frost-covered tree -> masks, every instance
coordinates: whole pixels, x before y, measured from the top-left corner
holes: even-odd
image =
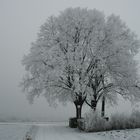
[[[81,118],[81,112],[82,106],[85,100],[87,92],[86,92],[88,85],[88,74],[93,66],[92,61],[93,59],[91,53],[91,47],[96,44],[96,40],[100,33],[102,36],[102,30],[105,22],[103,13],[96,10],[91,10],[76,8],[74,9],[68,8],[57,17],[49,17],[45,24],[41,26],[40,32],[38,35],[38,39],[32,44],[31,53],[24,57],[23,62],[26,68],[28,74],[24,79],[22,84],[24,89],[28,94],[29,101],[33,101],[34,97],[42,94],[48,99],[49,103],[53,103],[57,99],[60,101],[66,102],[68,100],[74,102],[77,112],[77,118]]]
[[[132,32],[130,30],[121,20],[118,16],[110,15],[106,20],[106,22],[104,27],[103,36],[105,36],[101,39],[98,38],[96,41],[99,42],[95,51],[93,51],[93,54],[95,58],[96,63],[95,64],[95,69],[92,75],[92,79],[90,83],[90,86],[92,90],[89,95],[91,95],[89,99],[91,102],[86,101],[88,105],[92,107],[95,111],[96,110],[96,106],[98,101],[102,98],[106,98],[112,103],[117,103],[117,93],[130,100],[139,99],[140,95],[140,92],[137,86],[136,86],[139,82],[139,77],[137,73],[137,63],[135,59],[134,58],[138,52],[139,50],[139,42],[137,39],[136,35]]]
[[[28,99],[33,102],[34,97],[42,95],[46,97],[46,98],[50,104],[56,103],[57,101],[64,102],[70,101],[74,103],[76,108],[76,113],[77,118],[81,118],[81,112],[82,106],[86,99],[97,103],[100,98],[104,95],[108,96],[108,100],[109,99],[116,101],[116,96],[113,91],[115,91],[122,94],[125,97],[139,97],[138,91],[134,87],[137,81],[136,64],[133,58],[137,52],[139,46],[136,37],[119,18],[113,15],[107,18],[106,19],[102,12],[95,10],[90,10],[78,8],[68,8],[55,17],[53,16],[48,18],[46,22],[41,27],[37,40],[33,43],[29,54],[25,56],[23,60],[23,64],[26,68],[27,74],[24,78],[21,84],[24,90],[27,94]]]

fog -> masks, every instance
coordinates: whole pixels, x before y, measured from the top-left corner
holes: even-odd
[[[133,0],[70,0],[11,0],[0,0],[0,117],[11,117],[15,116],[23,118],[30,118],[37,119],[44,118],[47,120],[52,120],[56,121],[61,120],[65,120],[69,117],[73,116],[75,112],[75,108],[70,103],[66,106],[60,105],[56,108],[49,107],[48,103],[46,101],[43,97],[36,99],[33,105],[30,105],[26,99],[25,94],[21,92],[19,84],[22,78],[25,73],[24,67],[21,65],[21,61],[24,55],[28,53],[30,48],[30,44],[35,40],[40,27],[45,21],[49,16],[59,14],[59,12],[69,7],[82,7],[86,8],[91,9],[95,8],[99,10],[104,11],[105,15],[110,15],[112,12],[116,15],[120,15],[121,19],[126,22],[129,27],[134,31],[135,31],[140,39],[140,14],[139,16],[140,10],[139,8],[140,2],[139,0],[131,1]],[[127,111],[132,106],[128,102],[124,103],[125,102],[119,104],[118,110]]]

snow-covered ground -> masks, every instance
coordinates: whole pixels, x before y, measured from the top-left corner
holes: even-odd
[[[73,129],[68,127],[68,124],[60,123],[52,124],[42,125],[38,125],[38,130],[36,134],[35,140],[140,140],[140,129],[127,130],[109,131],[105,132],[89,133],[82,132],[77,129]]]
[[[20,124],[16,123],[18,124],[10,123],[1,123],[0,126],[0,140],[23,140],[23,139],[27,132],[28,131],[30,130],[31,125],[26,125]]]
[[[140,140],[140,129],[125,130],[109,131],[105,132],[89,133],[84,132],[77,129],[73,129],[68,127],[68,123],[32,123],[30,124],[19,123],[15,124],[0,124],[0,140],[26,140],[24,139],[27,133],[28,134],[32,137],[32,140]]]

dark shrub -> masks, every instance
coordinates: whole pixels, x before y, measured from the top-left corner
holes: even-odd
[[[77,128],[77,118],[70,118],[69,121],[69,127],[72,128]]]

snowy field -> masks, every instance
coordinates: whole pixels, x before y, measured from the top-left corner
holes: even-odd
[[[32,124],[24,123],[0,123],[0,140],[25,140],[25,137],[27,133],[31,133],[30,134],[34,139],[34,137],[36,133],[37,127]]]
[[[27,132],[30,131],[30,130],[32,127],[33,126],[21,123],[0,123],[0,140],[23,140]]]
[[[38,130],[36,134],[35,140],[140,140],[140,129],[127,130],[109,131],[105,132],[89,133],[82,132],[77,129],[75,129],[69,128],[67,123],[54,123],[52,124],[42,125],[38,125]]]
[[[0,140],[25,140],[25,136],[28,132],[32,139],[33,140],[140,140],[140,129],[126,130],[109,131],[105,132],[90,133],[86,133],[81,131],[77,129],[73,129],[68,127],[68,123],[38,123],[28,124],[19,123],[15,124],[0,124]]]

